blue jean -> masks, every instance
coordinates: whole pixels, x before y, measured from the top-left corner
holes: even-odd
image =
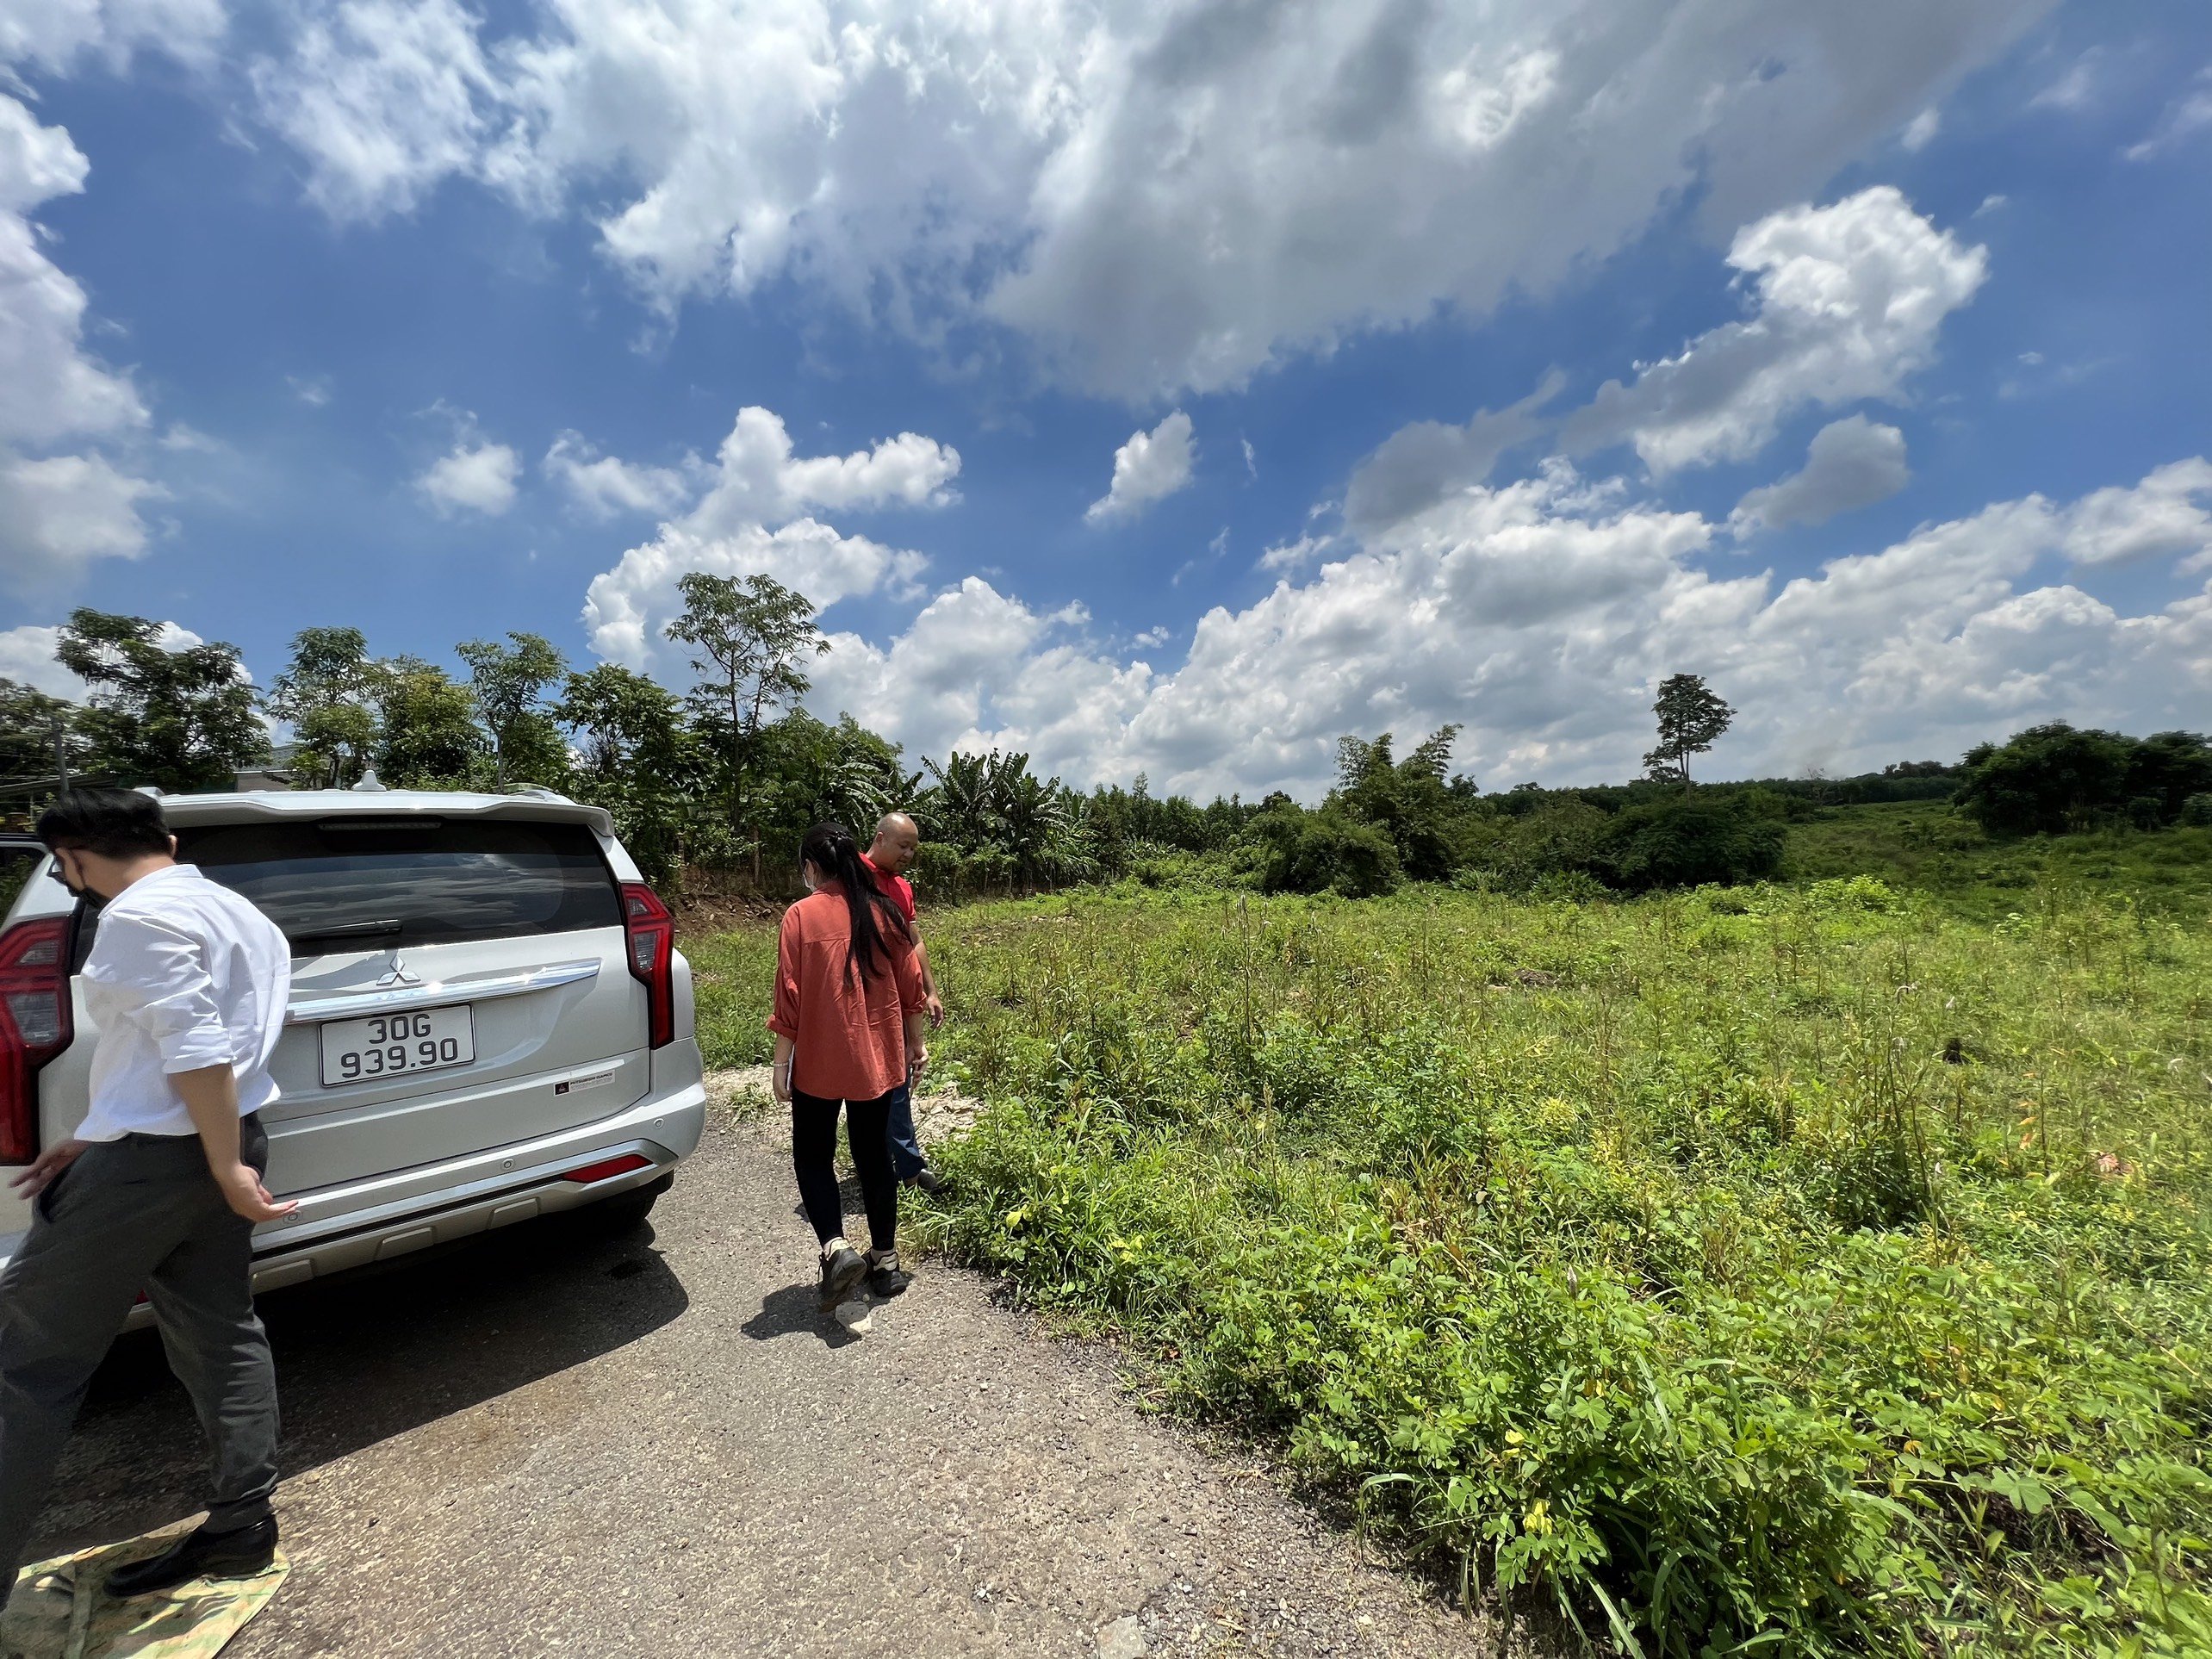
[[[888,1140],[895,1176],[901,1181],[910,1180],[926,1168],[926,1159],[920,1149],[913,1117],[910,1084],[902,1083],[885,1097],[888,1110]]]

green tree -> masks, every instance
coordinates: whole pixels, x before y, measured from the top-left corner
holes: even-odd
[[[379,663],[376,694],[381,718],[375,761],[382,780],[389,785],[423,787],[452,787],[470,783],[487,748],[470,690],[436,666],[414,656],[402,656]]]
[[[368,656],[365,637],[360,630],[349,627],[317,627],[302,630],[292,641],[290,662],[275,680],[263,706],[271,715],[291,724],[297,746],[297,769],[316,782],[335,787],[347,786],[359,777],[375,748],[377,736],[376,693],[379,668]]]
[[[476,709],[489,735],[494,767],[494,787],[504,787],[512,780],[551,785],[564,781],[568,759],[554,715],[545,704],[545,692],[568,672],[562,653],[543,637],[525,632],[509,632],[510,646],[478,639],[458,645],[456,654],[469,666]]]
[[[2061,833],[2090,828],[2101,817],[2117,811],[2128,798],[2129,774],[2138,745],[2125,735],[2108,730],[2076,729],[2063,721],[2023,730],[2003,744],[1979,744],[1965,755],[1963,780],[1953,799],[1958,810],[1974,818],[1988,834],[2000,836]]]
[[[582,760],[571,783],[581,798],[610,810],[623,840],[648,879],[657,885],[671,885],[680,873],[689,806],[704,786],[704,760],[699,746],[686,728],[679,699],[649,677],[614,664],[601,664],[583,674],[570,673],[554,718],[579,735]]]
[[[1707,687],[1700,675],[1676,673],[1661,682],[1653,707],[1658,725],[1658,743],[1643,758],[1650,776],[1657,781],[1680,781],[1686,789],[1689,786],[1688,756],[1709,750],[1730,725],[1734,711]]]
[[[234,646],[216,642],[170,649],[160,643],[163,624],[148,619],[78,608],[61,631],[56,659],[93,688],[89,704],[80,718],[91,767],[123,782],[152,784],[169,792],[229,789],[239,769],[266,761],[270,752],[267,732],[255,714],[255,691]]]
[[[1394,760],[1392,735],[1386,733],[1370,742],[1352,736],[1339,739],[1338,786],[1330,802],[1349,817],[1378,829],[1389,837],[1404,872],[1418,880],[1447,879],[1457,862],[1451,830],[1460,811],[1445,779],[1459,727],[1447,724],[1423,741],[1404,761]]]
[[[732,833],[752,842],[755,880],[760,873],[760,848],[750,797],[763,728],[771,712],[798,699],[811,684],[803,664],[830,649],[814,621],[814,606],[805,597],[763,574],[736,579],[693,571],[679,579],[686,608],[666,631],[668,638],[694,647],[691,664],[699,680],[689,697],[699,728],[723,758]]]
[[[0,676],[0,784],[55,777],[57,766],[56,742],[58,736],[72,769],[81,769],[85,758],[85,743],[75,728],[78,711],[74,704]]]

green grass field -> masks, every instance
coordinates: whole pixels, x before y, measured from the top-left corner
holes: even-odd
[[[1000,1271],[1075,1328],[1122,1333],[1161,1401],[1270,1445],[1332,1513],[1400,1543],[1459,1591],[1555,1600],[1598,1641],[1650,1654],[2199,1654],[2212,1650],[2212,1481],[2207,1474],[2212,958],[2193,875],[2138,892],[2130,873],[2166,871],[2159,848],[2047,848],[2033,885],[2009,885],[2027,849],[1937,849],[1894,886],[1863,878],[1586,904],[1421,890],[1368,903],[1108,892],[933,912],[924,921],[954,1019],[936,1045],[941,1064],[994,1108],[948,1159],[959,1196],[916,1225],[955,1257]],[[760,1055],[774,934],[764,927],[686,943],[701,972],[702,1035],[721,1064]],[[1915,809],[1864,809],[1801,831],[1799,859],[1909,845]]]

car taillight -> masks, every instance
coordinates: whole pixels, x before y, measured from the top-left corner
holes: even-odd
[[[648,989],[649,1045],[656,1049],[674,1041],[673,945],[674,917],[649,887],[643,883],[626,883],[622,885],[631,972]]]
[[[37,1075],[45,1064],[68,1047],[74,1035],[67,960],[69,923],[65,916],[23,922],[0,936],[0,1165],[31,1163],[39,1153]]]

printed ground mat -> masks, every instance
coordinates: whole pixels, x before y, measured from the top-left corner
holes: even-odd
[[[0,1659],[212,1659],[270,1600],[289,1570],[281,1550],[270,1568],[250,1578],[193,1580],[166,1593],[121,1600],[104,1594],[104,1580],[114,1569],[160,1552],[188,1529],[175,1528],[37,1563],[23,1569],[0,1621]]]

